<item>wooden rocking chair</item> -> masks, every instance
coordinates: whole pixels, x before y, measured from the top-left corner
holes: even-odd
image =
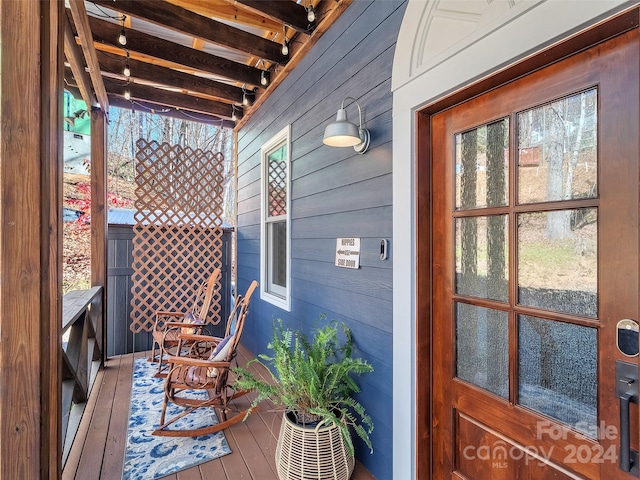
[[[195,334],[202,333],[215,289],[221,277],[221,268],[215,268],[207,280],[200,285],[193,298],[190,311],[186,312],[164,311],[157,311],[152,333],[153,337],[153,343],[150,361],[158,361],[158,370],[155,377],[163,377],[167,374],[162,371],[166,366],[166,357],[170,355],[176,355],[179,341],[179,333],[188,333]]]
[[[248,393],[234,389],[235,376],[231,370],[231,363],[236,355],[236,350],[242,334],[251,296],[258,285],[258,281],[253,281],[244,296],[239,299],[227,324],[226,335],[223,339],[211,336],[188,334],[179,334],[178,356],[170,356],[168,360],[170,367],[165,382],[164,399],[159,426],[152,435],[181,437],[206,435],[220,431],[243,420],[249,409],[240,410],[230,405],[231,401]],[[189,429],[167,428],[190,413],[206,407],[213,407],[218,415],[219,423],[202,427]],[[183,411],[170,419],[165,419],[169,402],[185,407]],[[188,393],[203,390],[208,392],[208,398],[191,398]],[[202,351],[210,351],[208,358],[201,358]],[[188,342],[188,348],[182,348],[182,342]],[[232,416],[227,415],[232,412]]]

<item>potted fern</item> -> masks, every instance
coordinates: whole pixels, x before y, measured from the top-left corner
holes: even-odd
[[[246,368],[237,368],[238,388],[257,391],[257,395],[252,404],[252,409],[265,399],[278,406],[284,407],[284,415],[276,452],[276,462],[280,479],[299,478],[349,478],[354,467],[354,448],[350,432],[351,427],[372,451],[372,445],[369,436],[373,429],[372,421],[362,405],[353,398],[353,394],[361,391],[353,377],[373,370],[372,366],[364,360],[352,357],[353,342],[351,332],[345,325],[340,325],[345,339],[340,342],[337,322],[333,321],[322,327],[316,327],[309,338],[303,332],[287,329],[279,319],[273,325],[273,338],[267,347],[273,351],[273,356],[262,354],[248,363],[257,362],[265,366],[272,376],[269,382]],[[327,451],[332,446],[337,447],[334,452]],[[319,323],[326,318],[322,315]]]

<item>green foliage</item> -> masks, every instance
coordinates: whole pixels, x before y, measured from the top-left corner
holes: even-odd
[[[257,396],[252,404],[252,408],[265,399],[294,413],[300,422],[318,421],[320,425],[338,424],[350,451],[354,456],[354,449],[349,430],[350,426],[373,452],[369,435],[373,430],[373,423],[363,406],[351,396],[361,391],[352,376],[374,371],[368,362],[359,358],[351,358],[353,343],[351,332],[343,323],[341,328],[345,338],[344,342],[339,342],[337,322],[333,321],[323,327],[315,328],[310,339],[303,332],[287,329],[279,319],[273,325],[273,338],[267,347],[274,351],[272,356],[264,354],[248,363],[257,362],[268,368],[272,376],[271,381],[266,381],[254,373],[242,368],[234,369],[239,378],[237,386],[242,389],[256,390]]]

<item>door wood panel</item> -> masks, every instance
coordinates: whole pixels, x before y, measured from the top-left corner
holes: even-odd
[[[619,439],[617,434],[594,439],[520,404],[518,397],[518,321],[525,316],[533,316],[562,324],[593,328],[597,337],[597,424],[620,429],[618,403],[615,391],[615,359],[639,363],[619,353],[615,345],[617,320],[624,318],[638,318],[638,201],[639,63],[638,32],[634,30],[431,117],[432,161],[431,205],[432,253],[430,260],[432,280],[432,424],[432,478],[462,477],[467,478],[634,478],[619,470],[617,462]],[[499,214],[508,216],[508,281],[509,301],[505,303],[455,293],[455,219],[475,218],[480,214],[474,209],[455,209],[455,135],[502,118],[509,118],[509,184],[508,205],[484,208],[481,214],[485,216]],[[598,158],[597,197],[532,204],[518,204],[516,165],[516,126],[519,112],[589,89],[597,89],[597,154]],[[597,209],[597,233],[598,307],[597,318],[518,304],[518,222],[522,214],[539,211],[549,212],[564,209]],[[499,310],[508,313],[508,355],[509,389],[505,399],[456,377],[456,302]],[[498,446],[502,443],[514,451],[504,462],[486,461],[466,455],[482,446]],[[616,458],[601,459],[603,452],[615,452]],[[636,419],[632,433],[637,445],[638,428]],[[580,450],[582,457],[572,455]]]

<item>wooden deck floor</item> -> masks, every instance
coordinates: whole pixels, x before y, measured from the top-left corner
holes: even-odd
[[[62,474],[62,480],[121,480],[122,474],[134,356],[130,354],[109,359],[104,369],[100,371]],[[233,453],[214,460],[163,478],[167,480],[277,480],[274,456],[281,415],[263,408],[246,420],[223,431]],[[351,480],[370,480],[374,478],[362,465],[357,464]],[[245,364],[250,354],[241,347],[237,358],[240,364]],[[235,401],[249,402],[246,397]],[[134,357],[147,356],[144,352]]]

